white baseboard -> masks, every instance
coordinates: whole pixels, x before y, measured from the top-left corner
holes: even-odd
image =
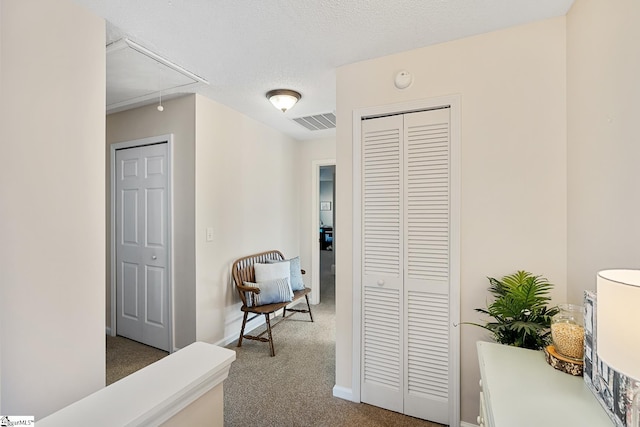
[[[353,394],[352,389],[340,386],[335,385],[333,388],[333,396],[336,397],[346,400],[351,401],[353,401]]]
[[[462,427],[478,427],[477,425],[469,423],[462,421],[460,425]]]
[[[231,335],[230,335],[218,341],[213,343],[213,344],[221,347],[225,347],[239,338],[238,335],[239,333]],[[245,334],[249,332],[251,331],[245,331]]]
[[[291,308],[295,307],[300,304],[304,304],[306,310],[306,304],[305,300],[304,300],[300,298],[300,299],[297,300],[288,305],[287,308]]]
[[[219,346],[224,347],[233,342],[238,340],[242,322],[243,315],[241,314],[240,316],[234,317],[231,321],[227,322],[227,326],[225,329],[226,332],[229,332],[224,338],[212,344]],[[266,323],[263,315],[257,315],[251,314],[249,315],[258,317],[252,321],[248,321],[245,330],[245,334],[247,334]],[[279,314],[282,312],[280,310],[275,314]],[[232,323],[236,323],[234,325],[230,326]],[[271,318],[275,317],[272,314]]]
[[[238,338],[235,336],[228,336],[230,337],[226,337],[221,340],[214,342],[213,344],[217,346],[224,347],[225,347],[236,339]]]

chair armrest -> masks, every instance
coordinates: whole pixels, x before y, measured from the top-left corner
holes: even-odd
[[[260,289],[256,287],[253,287],[241,285],[236,285],[239,290],[243,292],[251,292],[257,294],[261,293],[260,292]]]

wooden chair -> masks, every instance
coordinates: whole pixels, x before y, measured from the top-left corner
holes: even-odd
[[[272,250],[243,257],[235,261],[232,266],[232,276],[243,304],[241,309],[244,313],[242,326],[239,337],[237,347],[241,347],[243,339],[257,340],[263,342],[268,342],[270,346],[270,355],[275,356],[270,315],[283,308],[282,319],[272,326],[274,326],[297,312],[302,313],[308,313],[312,323],[313,321],[308,295],[312,289],[306,288],[294,292],[293,301],[251,307],[247,307],[246,292],[260,293],[260,288],[245,286],[243,282],[255,282],[255,277],[254,264],[259,263],[266,263],[270,260],[274,260],[281,261],[286,259],[280,251]],[[267,329],[256,336],[244,334],[245,327],[247,322],[259,317],[264,314]],[[287,305],[291,304],[303,297],[306,299],[307,309],[297,309],[287,308]],[[249,313],[255,314],[255,316],[248,318]],[[266,333],[268,334],[268,338],[261,337]],[[287,311],[293,312],[287,316]],[[301,274],[305,274],[304,269]]]

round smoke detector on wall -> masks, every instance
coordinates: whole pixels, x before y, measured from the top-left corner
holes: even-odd
[[[407,71],[403,70],[399,72],[396,74],[394,82],[396,88],[400,89],[404,89],[408,87],[412,84],[413,79],[411,74]]]

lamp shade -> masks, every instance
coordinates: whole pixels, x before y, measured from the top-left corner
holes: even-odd
[[[597,320],[597,354],[608,365],[617,371],[633,379],[640,379],[640,270],[604,270],[597,273]]]
[[[293,107],[301,98],[301,94],[295,91],[286,89],[278,89],[267,92],[266,96],[275,107],[284,112]]]

